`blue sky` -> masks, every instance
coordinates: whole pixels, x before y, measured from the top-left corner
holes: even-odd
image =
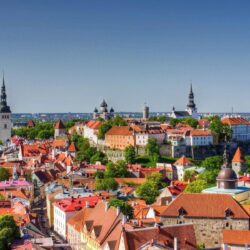
[[[180,110],[186,107],[190,81],[192,80],[198,111],[231,111],[232,107],[237,111],[249,111],[250,73],[250,1],[215,0],[203,1],[132,0],[120,1],[75,0],[69,1],[57,0],[27,1],[7,1],[1,3],[0,26],[0,70],[4,69],[7,88],[8,100],[13,112],[92,112],[104,97],[118,111],[140,111],[146,101],[153,111],[170,111],[173,105]]]

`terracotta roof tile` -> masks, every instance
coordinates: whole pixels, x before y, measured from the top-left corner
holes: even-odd
[[[60,120],[56,122],[54,128],[57,129],[65,129],[65,127],[62,121]]]
[[[244,163],[245,161],[244,155],[242,153],[240,148],[238,147],[236,151],[232,160],[232,162],[240,163]]]
[[[174,165],[189,166],[193,164],[191,162],[187,157],[183,156],[177,160],[174,164]]]
[[[224,244],[235,245],[241,245],[245,246],[245,244],[250,244],[250,231],[248,230],[224,230],[223,233],[223,242]]]
[[[183,208],[186,212],[186,217],[198,217],[219,218],[225,218],[225,210],[230,209],[233,214],[233,218],[248,219],[249,221],[249,216],[243,208],[234,198],[229,195],[223,194],[194,194],[182,193],[173,201],[169,205],[165,211],[163,212],[163,216],[170,217],[175,217],[179,216],[179,209]]]
[[[131,127],[127,126],[113,126],[106,134],[106,135],[110,135],[129,136],[133,135],[133,130],[129,128]]]

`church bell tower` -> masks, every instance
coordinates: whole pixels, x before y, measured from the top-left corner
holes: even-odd
[[[1,91],[0,111],[0,140],[4,143],[11,138],[11,130],[12,126],[11,117],[11,112],[10,108],[7,104],[7,97],[5,85],[5,80],[3,75],[3,77]]]

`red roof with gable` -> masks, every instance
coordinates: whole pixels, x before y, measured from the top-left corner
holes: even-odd
[[[86,125],[88,127],[92,129],[97,130],[102,124],[102,122],[97,120],[93,120],[89,121]]]
[[[54,128],[57,129],[65,129],[65,127],[62,121],[60,120],[58,121],[57,121]]]
[[[96,196],[92,196],[90,197],[74,198],[70,198],[61,200],[54,203],[54,207],[55,206],[61,209],[62,211],[67,212],[79,211],[84,207],[85,207],[87,202],[88,202],[90,207],[94,207],[97,203],[100,198],[101,197]]]
[[[232,162],[240,163],[244,163],[245,161],[244,155],[242,153],[240,147],[238,147],[236,151],[232,160]]]
[[[187,157],[183,156],[177,160],[174,164],[175,165],[188,166],[193,164],[191,162]]]
[[[69,152],[76,152],[76,147],[74,143],[72,142],[68,149]]]
[[[222,119],[222,123],[227,124],[230,126],[241,125],[241,124],[250,125],[250,122],[247,120],[243,118],[239,117],[227,117]]]

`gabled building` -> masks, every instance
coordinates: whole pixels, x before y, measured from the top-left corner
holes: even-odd
[[[175,168],[176,168],[177,178],[179,180],[183,180],[185,170],[186,170],[191,167],[193,167],[193,164],[192,163],[187,157],[183,156],[177,160],[174,164]]]
[[[247,120],[241,117],[226,117],[222,119],[222,123],[230,125],[229,126],[233,131],[232,135],[232,139],[236,141],[249,141],[250,139],[250,122]]]
[[[54,130],[55,130],[54,133],[54,138],[60,137],[64,137],[66,134],[66,130],[65,126],[61,120],[59,120],[55,123]]]
[[[243,230],[249,230],[249,216],[240,204],[232,197],[226,194],[194,194],[182,193],[174,200],[168,206],[161,216],[161,222],[166,225],[173,224],[182,224],[193,223],[197,242],[204,243],[206,248],[215,247],[220,247],[223,241],[222,237],[224,229]]]
[[[91,143],[98,144],[99,141],[98,136],[99,127],[102,125],[102,122],[98,120],[91,120],[85,124],[84,127],[84,137],[88,139]]]
[[[158,225],[154,227],[150,227],[134,229],[125,229],[124,227],[122,234],[119,246],[119,250],[133,250],[138,249],[142,250],[155,249],[171,249],[180,250],[178,249],[192,250],[197,249],[196,239],[193,224],[187,224],[185,225],[172,225],[162,226]]]
[[[232,160],[232,168],[235,172],[237,175],[238,177],[240,173],[245,173],[246,171],[246,163],[245,158],[242,152],[241,151],[240,147],[238,147],[236,151]]]
[[[112,149],[118,149],[123,150],[128,146],[133,145],[131,146],[135,146],[136,143],[135,134],[134,130],[131,127],[127,126],[114,126],[106,133],[105,138],[105,146],[106,146]]]

